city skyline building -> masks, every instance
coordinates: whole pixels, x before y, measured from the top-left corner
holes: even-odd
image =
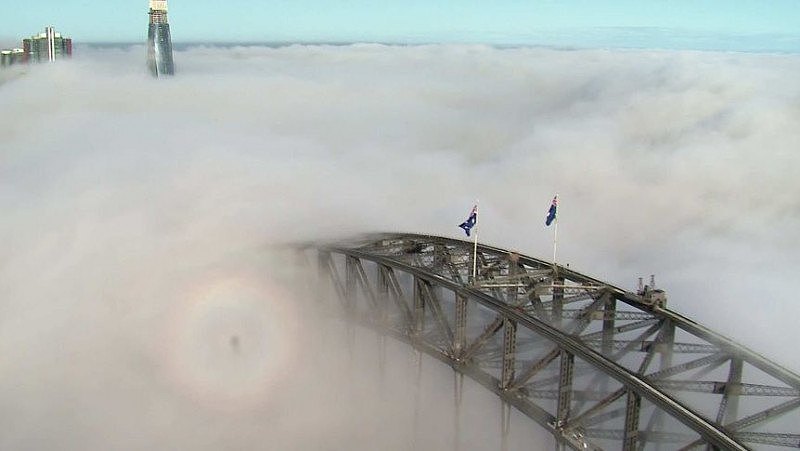
[[[29,60],[36,62],[42,62],[46,61],[51,62],[55,61],[60,58],[72,56],[72,40],[63,36],[55,31],[54,26],[48,26],[43,33],[40,33],[29,38],[23,39],[23,49]]]
[[[16,64],[32,62],[53,62],[59,59],[72,56],[72,40],[55,31],[54,26],[47,26],[43,32],[22,40],[22,48],[6,49],[0,51],[0,66],[4,67]]]
[[[174,75],[174,68],[172,44],[169,25],[167,15],[167,0],[149,0],[149,18],[147,56],[148,67],[151,73],[154,77],[169,75]]]
[[[6,67],[11,65],[23,63],[27,61],[27,56],[22,48],[16,48],[12,49],[7,49],[0,51],[0,67]]]

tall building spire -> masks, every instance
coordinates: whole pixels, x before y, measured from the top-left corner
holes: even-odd
[[[167,0],[149,0],[148,55],[148,66],[151,73],[154,77],[174,74],[174,67],[172,47],[170,32],[167,16]]]

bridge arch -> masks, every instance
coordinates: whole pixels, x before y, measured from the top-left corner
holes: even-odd
[[[800,376],[667,308],[662,297],[630,292],[572,270],[548,262],[487,245],[478,245],[478,276],[471,278],[473,244],[462,240],[415,234],[377,234],[342,242],[305,246],[304,253],[314,253],[319,274],[318,293],[330,293],[345,316],[411,345],[473,379],[549,431],[560,444],[576,449],[640,449],[662,445],[671,449],[709,448],[742,450],[764,445],[800,448]]]

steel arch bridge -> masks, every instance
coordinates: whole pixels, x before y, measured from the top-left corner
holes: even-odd
[[[451,366],[456,371],[471,378],[553,434],[559,447],[578,449],[701,449],[742,450],[773,446],[800,449],[800,376],[668,309],[663,291],[648,290],[632,293],[561,266],[491,246],[477,245],[477,277],[472,278],[473,243],[435,236],[408,234],[376,234],[345,242],[303,246],[305,261],[313,253],[320,276],[316,290],[321,299],[333,299],[332,305],[348,318],[391,336]],[[508,408],[503,409],[503,428],[506,433]]]

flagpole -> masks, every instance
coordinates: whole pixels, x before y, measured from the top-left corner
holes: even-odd
[[[558,213],[556,209],[556,214],[554,220],[555,222],[554,227],[553,250],[553,262],[554,272],[557,268],[557,252],[558,218]],[[555,196],[556,202],[557,202],[558,197],[557,193]]]
[[[558,220],[556,217],[555,222],[554,232],[553,249],[553,262],[554,268],[556,265],[557,240],[558,224]]]
[[[478,200],[476,200],[475,206],[476,214],[476,218],[474,239],[473,260],[473,265],[472,276],[473,284],[477,284],[477,254],[478,234],[479,226],[477,225],[478,221]]]

